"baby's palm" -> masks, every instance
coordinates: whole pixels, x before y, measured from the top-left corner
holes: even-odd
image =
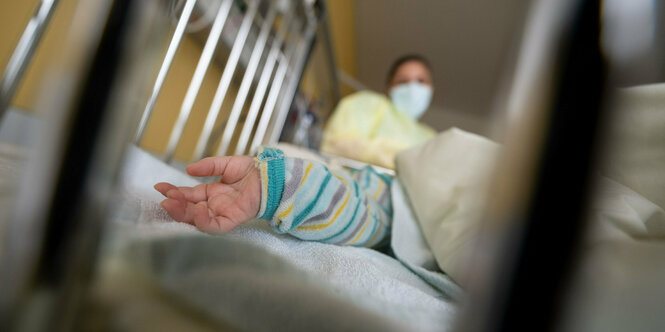
[[[177,221],[187,223],[195,226],[201,230],[210,233],[226,233],[240,224],[252,219],[257,215],[261,199],[260,182],[260,176],[258,170],[254,165],[253,158],[245,156],[235,156],[231,157],[216,157],[206,158],[187,167],[187,172],[193,176],[221,176],[221,182],[201,184],[194,187],[177,187],[168,183],[158,183],[154,188],[167,197],[161,204],[171,217]]]

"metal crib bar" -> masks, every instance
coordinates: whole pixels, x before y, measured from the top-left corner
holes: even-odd
[[[251,145],[250,152],[251,153],[255,152],[262,143],[267,128],[281,91],[284,79],[289,68],[289,64],[297,46],[296,43],[289,48],[286,55],[282,55],[279,66],[276,73],[258,125]],[[288,35],[290,36],[295,35],[302,25],[300,21],[293,25],[293,28]]]
[[[216,155],[226,155],[237,124],[238,120],[256,73],[258,66],[263,54],[268,35],[271,30],[276,14],[276,9],[271,5],[266,16],[254,49],[251,56],[235,101],[225,127],[220,145],[217,151]]]
[[[163,62],[161,66],[150,98],[143,113],[135,139],[134,143],[138,145],[141,141],[145,132],[146,127],[154,109],[158,97],[161,91],[162,86],[171,66],[173,59],[181,41],[197,0],[187,0],[177,25],[172,39],[169,45]]]
[[[250,2],[249,7],[244,17],[238,32],[237,36],[226,64],[212,103],[205,120],[204,125],[195,149],[194,155],[197,160],[204,156],[215,123],[218,117],[239,60],[245,45],[247,37],[252,26],[254,18],[258,8],[259,0],[254,0]]]
[[[288,28],[286,22],[290,22],[292,12],[290,10],[284,18],[284,24],[281,25],[277,33],[276,38],[273,43],[269,54],[267,58],[252,101],[236,147],[235,154],[238,155],[245,154],[248,142],[257,116],[272,76],[276,61],[280,51]]]
[[[267,143],[274,143],[278,142],[285,121],[294,97],[297,91],[307,60],[308,56],[316,30],[316,24],[307,23],[307,25],[304,38],[299,40],[297,52],[294,60],[294,64],[291,69],[289,80],[285,94],[282,96],[280,108],[278,109],[275,120],[270,130],[269,138]]]
[[[28,23],[6,67],[0,86],[0,121],[1,121],[7,109],[10,105],[14,95],[36,50],[38,44],[54,12],[59,0],[42,0],[38,8],[33,16]]]
[[[168,162],[172,159],[177,144],[181,137],[187,120],[192,109],[208,67],[213,56],[232,5],[232,0],[224,0],[219,8],[209,35],[196,68],[191,82],[187,91],[177,119],[173,129],[170,135],[165,154],[163,159]]]

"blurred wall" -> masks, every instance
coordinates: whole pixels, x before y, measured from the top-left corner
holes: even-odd
[[[474,132],[487,135],[494,102],[508,60],[518,40],[528,0],[362,0],[355,3],[357,70],[357,78],[371,88],[380,91],[384,91],[387,69],[396,58],[407,53],[420,53],[430,60],[434,69],[435,91],[432,106],[421,120],[439,130],[454,126]]]
[[[357,77],[356,46],[356,25],[355,21],[356,9],[356,0],[327,0],[330,29],[332,37],[333,47],[336,60],[339,69],[354,77]],[[344,96],[354,92],[348,86],[342,86],[342,95]]]

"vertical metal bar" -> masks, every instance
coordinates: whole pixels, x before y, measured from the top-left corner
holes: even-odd
[[[246,42],[247,36],[252,26],[254,17],[257,11],[259,2],[258,0],[252,0],[241,24],[235,41],[228,59],[210,108],[206,117],[204,125],[195,149],[194,155],[198,160],[204,155],[211,133],[220,111],[227,92]]]
[[[264,136],[279,96],[282,89],[283,81],[289,68],[289,64],[297,46],[297,43],[288,49],[286,56],[282,55],[279,66],[276,73],[259,122],[250,149],[250,153],[253,153],[263,142]],[[301,22],[298,22],[294,24],[289,34],[292,39],[297,39],[294,36],[301,26]]]
[[[287,31],[287,26],[290,21],[291,15],[291,11],[283,18],[283,23],[279,29],[276,38],[273,43],[265,64],[249,109],[248,114],[242,129],[239,140],[236,147],[235,154],[238,155],[244,154],[257,116],[271,78],[273,70]]]
[[[232,0],[224,0],[219,8],[214,22],[191,81],[187,91],[176,122],[170,136],[164,156],[164,160],[168,162],[172,159],[175,149],[184,129],[184,127],[191,111],[206,72],[218,43],[225,23],[228,17],[232,4]]]
[[[60,0],[42,0],[34,15],[30,20],[27,25],[6,67],[0,87],[0,121],[1,121],[7,109],[10,105],[14,95],[23,76],[36,50],[38,44],[59,1]]]
[[[139,144],[143,137],[147,123],[151,116],[157,99],[161,91],[162,86],[167,75],[188,23],[192,12],[197,0],[187,0],[171,41],[168,48],[154,85],[152,93],[143,113],[135,139],[134,143]]]
[[[266,143],[276,143],[279,139],[282,129],[294,97],[296,93],[306,64],[309,52],[311,48],[316,29],[316,24],[309,23],[306,29],[304,38],[299,41],[298,48],[292,70],[291,70],[286,92],[282,98],[280,107],[277,111],[276,117],[270,129],[270,134]]]
[[[254,49],[251,56],[237,96],[226,124],[220,145],[217,151],[216,155],[224,155],[226,154],[235,130],[236,125],[253,81],[266,44],[268,35],[272,28],[276,12],[275,8],[271,6],[266,16]]]

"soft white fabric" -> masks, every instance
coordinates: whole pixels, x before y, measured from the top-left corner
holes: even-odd
[[[393,215],[391,243],[391,247],[396,258],[415,273],[428,282],[441,290],[451,298],[457,300],[462,300],[464,297],[462,289],[447,276],[441,272],[431,251],[422,233],[404,190],[398,179],[393,179],[391,186],[391,196],[393,204]]]
[[[397,175],[404,187],[413,207],[423,233],[440,268],[464,287],[464,274],[472,252],[471,238],[476,232],[485,194],[491,173],[498,157],[499,145],[485,138],[453,127],[425,143],[397,154]]]
[[[441,134],[426,144],[412,148],[399,154],[397,158],[398,177],[404,185],[426,240],[441,269],[459,283],[464,285],[466,267],[471,253],[482,207],[486,187],[498,154],[499,146],[488,139],[453,128]],[[606,177],[598,177],[590,218],[590,231],[586,243],[592,245],[617,240],[665,240],[665,214],[664,209],[628,187]],[[624,179],[641,178],[639,172],[651,174],[656,182],[660,179],[651,173],[649,167],[644,168],[634,167]],[[657,192],[658,186],[639,185],[639,181],[632,183],[648,192]],[[649,151],[655,147],[643,147]]]
[[[665,322],[662,318],[662,309],[665,305],[665,289],[662,284],[665,279],[665,265],[662,260],[665,255],[665,211],[657,205],[625,186],[607,178],[599,178],[595,191],[595,197],[591,212],[589,236],[581,258],[571,297],[575,299],[567,309],[568,325],[579,331],[626,331],[631,330],[650,331],[665,331]]]
[[[429,270],[438,270],[438,266],[434,257],[422,233],[415,217],[408,198],[404,192],[403,187],[398,179],[394,179],[391,185],[391,197],[393,200],[393,220],[391,241],[391,245],[393,249],[398,256],[414,265],[423,267]]]
[[[602,242],[618,240],[622,241],[629,240],[665,240],[665,212],[662,208],[625,186],[608,178],[600,177],[595,187],[594,198],[591,213],[591,230],[588,241],[592,245]]]
[[[117,209],[113,230],[116,235],[110,249],[111,256],[128,262],[151,276],[160,286],[214,319],[247,330],[334,330],[447,330],[456,310],[448,295],[440,292],[394,259],[371,249],[339,246],[299,240],[290,236],[275,234],[264,221],[250,222],[223,236],[212,236],[200,233],[191,226],[173,222],[159,207],[160,195],[151,188],[157,181],[167,181],[179,185],[193,185],[196,181],[135,148],[131,148],[124,178],[122,201]]]
[[[665,83],[647,85],[618,90],[616,101],[609,133],[608,157],[604,164],[603,174],[630,188],[662,208],[665,208]]]

